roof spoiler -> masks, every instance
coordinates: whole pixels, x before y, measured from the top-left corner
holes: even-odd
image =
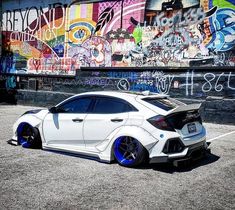
[[[199,110],[200,106],[201,108],[201,103],[199,104],[193,104],[182,106],[180,106],[170,111],[169,114],[177,113],[179,112],[190,111],[195,110]]]

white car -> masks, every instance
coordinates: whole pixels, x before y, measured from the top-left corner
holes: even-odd
[[[102,161],[110,162],[115,160],[122,166],[132,167],[147,161],[151,163],[170,162],[177,163],[182,160],[201,157],[209,146],[206,142],[206,132],[198,110],[201,104],[186,105],[165,95],[154,94],[147,92],[138,93],[134,92],[101,91],[84,93],[73,96],[65,100],[54,107],[47,109],[28,111],[21,116],[14,125],[13,131],[14,135],[9,143],[20,145],[24,147],[40,147],[47,150],[52,150],[87,155],[97,158]]]

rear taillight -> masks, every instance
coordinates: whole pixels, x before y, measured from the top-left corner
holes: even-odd
[[[158,115],[156,116],[155,116],[151,118],[150,117],[147,121],[155,127],[162,130],[173,131],[174,131],[174,130],[167,121],[164,117],[165,116]]]

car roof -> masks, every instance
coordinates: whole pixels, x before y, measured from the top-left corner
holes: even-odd
[[[147,98],[151,97],[156,98],[154,97],[162,98],[169,97],[166,95],[154,93],[152,93],[149,91],[138,92],[134,91],[93,91],[91,92],[87,92],[80,94],[76,95],[95,95],[106,96],[110,96],[124,98],[140,98],[142,99],[147,97]]]

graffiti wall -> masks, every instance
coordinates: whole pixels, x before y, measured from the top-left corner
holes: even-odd
[[[161,94],[164,94],[184,99],[205,99],[209,96],[218,96],[222,98],[226,98],[235,99],[235,72],[227,71],[225,72],[221,71],[216,73],[212,71],[208,72],[200,72],[192,69],[182,72],[165,72],[160,69],[156,71],[142,71],[138,72],[128,71],[123,72],[111,71],[85,71],[80,71],[76,77],[68,76],[62,76],[34,75],[0,75],[0,79],[3,83],[4,89],[10,90],[13,89],[29,90],[33,90],[59,93],[60,92],[73,94],[88,91],[108,90],[121,91],[148,91]],[[43,98],[42,103],[47,99]]]
[[[0,72],[7,73],[62,74],[72,75],[82,67],[93,67],[97,68],[110,67],[131,67],[135,68],[142,67],[194,67],[235,66],[235,0],[105,0],[46,0],[34,1],[12,0],[2,0],[2,53],[0,65]]]

